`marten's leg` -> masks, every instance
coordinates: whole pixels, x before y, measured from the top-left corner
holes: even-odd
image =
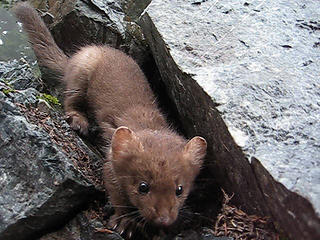
[[[70,124],[71,128],[79,132],[84,135],[87,135],[88,131],[88,122],[85,111],[86,111],[87,89],[88,78],[87,74],[80,69],[81,68],[77,68],[65,73],[64,79],[66,84],[64,104],[65,113],[67,118],[68,123]]]
[[[95,46],[89,46],[81,49],[71,58],[69,59],[68,64],[65,71],[64,78],[64,82],[66,86],[65,94],[64,107],[70,126],[75,130],[85,135],[88,133],[88,120],[86,115],[88,104],[90,100],[87,95],[88,85],[94,72],[96,71],[97,64],[102,58],[102,48]]]

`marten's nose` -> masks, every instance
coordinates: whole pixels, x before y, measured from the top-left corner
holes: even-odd
[[[169,217],[167,216],[161,216],[156,219],[157,224],[164,226],[169,226],[171,223],[171,221]]]

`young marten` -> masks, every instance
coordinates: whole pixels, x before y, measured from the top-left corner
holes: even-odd
[[[171,129],[156,104],[156,99],[149,86],[145,76],[133,59],[120,51],[107,46],[90,45],[82,48],[69,59],[56,44],[51,34],[35,10],[28,3],[20,3],[15,8],[15,13],[28,35],[39,64],[55,71],[61,74],[61,81],[66,85],[64,107],[71,128],[78,131],[82,134],[88,134],[88,122],[85,112],[81,107],[85,101],[93,110],[96,119],[103,132],[104,137],[110,142],[103,172],[105,187],[110,197],[111,203],[114,207],[115,213],[108,222],[110,227],[122,233],[132,221],[144,221],[159,226],[169,226],[177,219],[178,213],[189,193],[195,178],[199,172],[206,152],[207,143],[204,138],[197,136],[188,141],[179,135]]]

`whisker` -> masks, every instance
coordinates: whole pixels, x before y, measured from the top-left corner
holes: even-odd
[[[141,215],[139,216],[140,218],[137,223],[137,227],[138,225],[140,229],[141,228],[142,231],[143,229],[143,222],[145,221],[144,217],[142,217]]]
[[[129,208],[136,209],[136,207],[123,205],[110,205],[111,207],[116,208]]]
[[[140,215],[136,215],[138,216],[133,217],[131,221],[131,222],[135,222],[136,224],[137,227],[138,225],[138,224],[140,220],[138,220],[142,217]]]
[[[121,215],[114,219],[113,220],[115,221],[125,217],[128,217],[133,216],[139,212],[138,210],[136,211],[130,212],[126,214]]]
[[[205,216],[202,214],[198,212],[191,211],[185,212],[186,211],[181,211],[180,213],[181,217],[189,220],[193,220],[193,216],[194,218],[195,216],[202,219],[212,222],[214,222],[214,220],[212,218]],[[180,209],[183,210],[188,210],[186,209]]]
[[[143,217],[142,220],[142,228],[141,228],[143,233],[147,234],[146,233],[146,228],[147,222]]]
[[[214,222],[214,220],[212,218],[205,216],[200,213],[196,212],[191,213],[201,218],[208,220],[212,222]]]

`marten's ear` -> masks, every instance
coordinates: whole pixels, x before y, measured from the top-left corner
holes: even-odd
[[[190,161],[191,165],[195,167],[201,168],[203,162],[203,158],[204,158],[206,154],[207,144],[206,140],[204,138],[197,136],[188,141],[188,142],[185,146],[183,152],[183,157],[189,161]]]
[[[141,143],[136,135],[133,131],[126,127],[121,127],[117,128],[112,137],[111,144],[111,149],[112,159],[115,160],[119,160],[126,159],[138,152],[143,151],[143,147]]]

